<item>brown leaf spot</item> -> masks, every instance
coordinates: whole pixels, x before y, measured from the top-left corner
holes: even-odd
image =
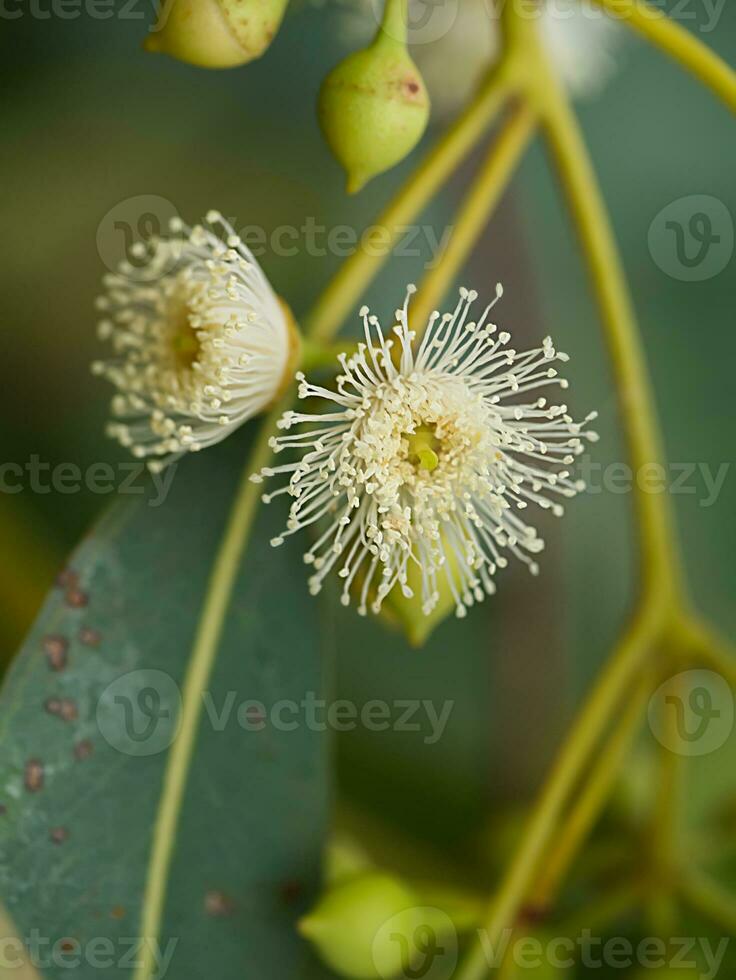
[[[43,787],[44,779],[44,770],[42,762],[34,758],[28,760],[25,765],[24,774],[24,783],[25,787],[28,792],[37,792]]]
[[[234,901],[222,891],[218,890],[210,890],[205,893],[204,906],[207,914],[214,917],[225,917],[231,915],[235,908]]]
[[[119,905],[115,905],[110,911],[110,915],[112,919],[120,920],[124,918],[126,914],[125,909]]]
[[[49,837],[54,844],[62,844],[68,839],[69,835],[68,829],[64,827],[55,827],[50,830]]]
[[[63,720],[68,722],[76,720],[78,717],[78,709],[76,704],[70,697],[61,699],[59,716]]]
[[[267,719],[267,716],[263,708],[257,705],[249,705],[246,710],[245,714],[247,723],[254,726],[262,726]]]
[[[74,747],[74,756],[79,761],[83,761],[90,757],[93,753],[94,749],[93,743],[88,739],[85,739],[78,742]]]
[[[68,641],[63,637],[56,635],[47,635],[42,642],[49,666],[53,671],[60,671],[66,668],[68,657]]]
[[[85,627],[80,630],[79,639],[82,644],[86,646],[95,647],[99,646],[101,639],[101,633],[97,630],[89,627]]]
[[[48,713],[58,717],[67,722],[76,720],[78,716],[78,711],[76,703],[72,699],[66,698],[61,699],[53,697],[45,701],[45,708]]]
[[[72,608],[83,608],[88,605],[89,599],[87,593],[75,586],[74,586],[66,590],[65,598],[66,604]]]

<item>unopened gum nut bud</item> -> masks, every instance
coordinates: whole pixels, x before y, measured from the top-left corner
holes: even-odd
[[[358,980],[370,980],[400,975],[403,967],[402,952],[405,947],[396,937],[405,936],[411,949],[415,930],[423,924],[421,903],[413,891],[397,878],[383,872],[366,872],[340,882],[328,890],[311,912],[299,922],[298,930],[314,944],[325,963],[340,975]],[[391,929],[382,928],[390,921]]]
[[[395,166],[409,154],[423,134],[428,121],[430,105],[427,91],[419,71],[403,45],[384,33],[379,33],[378,38],[367,48],[349,55],[332,70],[322,84],[318,104],[319,121],[330,149],[347,173],[347,188],[349,193],[357,192],[373,177]]]
[[[287,0],[162,0],[157,24],[144,43],[145,50],[166,54],[193,65],[209,68],[228,68],[242,65],[261,56],[269,46],[279,27],[287,5]]]
[[[464,607],[458,607],[456,598],[451,588],[446,573],[437,577],[435,597],[436,602],[430,610],[424,609],[422,597],[422,569],[410,561],[407,570],[406,594],[401,588],[394,589],[386,599],[382,608],[383,614],[403,631],[410,645],[415,648],[422,648],[436,627],[451,615],[463,616],[465,612]],[[447,562],[452,573],[456,573],[457,566],[451,549],[447,549]]]

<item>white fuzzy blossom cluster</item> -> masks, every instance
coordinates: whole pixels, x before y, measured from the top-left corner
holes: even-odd
[[[104,277],[106,292],[96,302],[103,317],[97,326],[100,338],[112,344],[114,357],[93,363],[93,372],[108,379],[118,390],[111,403],[112,419],[107,432],[155,471],[187,452],[197,451],[221,441],[239,425],[271,404],[287,376],[293,339],[289,319],[253,255],[218,211],[210,211],[203,224],[189,228],[178,219],[171,220],[169,236],[156,236],[132,245],[130,258],[121,262],[117,273]]]
[[[454,0],[436,5],[429,0],[409,0],[408,30],[411,53],[421,72],[431,96],[433,111],[440,116],[452,113],[468,101],[483,75],[498,59],[501,49],[501,40],[498,15],[491,0]],[[616,70],[616,54],[622,33],[619,23],[599,8],[584,0],[540,0],[538,17],[540,34],[553,64],[573,98],[596,97]],[[382,4],[372,0],[343,0],[341,20],[343,37],[351,47],[367,42],[375,31]]]
[[[512,554],[535,572],[543,541],[522,516],[531,503],[561,516],[563,501],[584,488],[570,473],[571,464],[594,434],[583,429],[595,414],[575,423],[564,404],[552,404],[539,391],[547,387],[567,388],[555,365],[568,359],[546,338],[540,348],[519,352],[509,346],[510,335],[488,320],[502,289],[475,321],[470,315],[477,293],[463,289],[453,313],[433,313],[419,342],[410,328],[408,306],[414,287],[410,286],[390,335],[385,335],[376,317],[361,309],[365,340],[349,358],[343,354],[335,391],[310,383],[298,374],[300,399],[317,399],[321,407],[313,415],[289,410],[278,423],[281,430],[298,430],[271,440],[277,454],[288,449],[299,455],[293,462],[264,468],[253,480],[282,475],[289,481],[263,500],[288,493],[293,499],[284,536],[327,522],[305,559],[314,569],[309,588],[316,594],[333,568],[343,580],[342,603],[348,604],[353,591],[359,595],[358,612],[366,614],[369,604],[375,613],[396,585],[410,598],[409,571],[413,566],[420,572],[422,609],[428,615],[439,599],[440,575],[447,579],[460,617],[472,603],[495,591],[494,576]]]

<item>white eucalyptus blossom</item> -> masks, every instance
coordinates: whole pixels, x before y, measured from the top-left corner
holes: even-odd
[[[499,16],[491,0],[456,0],[455,4],[430,5],[424,0],[409,0],[409,38],[411,54],[420,70],[430,94],[434,114],[441,116],[453,113],[470,99],[482,76],[498,59],[501,49]],[[579,99],[597,96],[616,70],[616,53],[622,32],[619,23],[599,8],[583,0],[541,0],[538,15],[539,31],[552,62],[571,95]],[[341,19],[346,42],[352,46],[365,40],[376,30],[376,17],[382,5],[377,0],[346,0]],[[527,7],[524,16],[533,16]]]
[[[150,469],[158,470],[186,452],[194,452],[217,443],[272,402],[288,377],[296,335],[288,315],[252,254],[217,210],[208,212],[205,223],[189,228],[178,219],[170,221],[169,236],[155,236],[132,245],[130,259],[120,263],[118,273],[105,276],[106,293],[96,301],[103,318],[98,325],[99,338],[112,342],[114,357],[92,364],[93,372],[108,379],[118,390],[111,403],[113,419],[107,431],[138,458],[146,458]]]
[[[396,311],[392,337],[384,334],[377,317],[361,309],[365,340],[351,356],[342,355],[335,391],[313,384],[298,374],[300,399],[314,398],[322,404],[313,415],[290,410],[280,419],[279,429],[298,431],[271,439],[276,454],[289,449],[299,455],[295,461],[263,469],[253,480],[276,476],[288,477],[288,482],[263,498],[266,502],[283,493],[293,497],[285,534],[271,541],[276,547],[288,536],[326,519],[326,526],[304,558],[314,569],[309,588],[316,594],[333,568],[344,581],[341,601],[347,605],[354,590],[359,594],[358,612],[365,615],[369,603],[375,613],[395,585],[409,598],[408,571],[413,563],[420,571],[423,612],[429,614],[439,599],[439,576],[446,577],[460,617],[472,603],[495,591],[494,576],[510,554],[524,562],[535,575],[543,541],[523,517],[529,503],[562,515],[562,499],[572,497],[585,486],[569,472],[574,459],[596,434],[582,431],[595,412],[579,424],[573,421],[565,404],[551,404],[539,391],[547,387],[567,388],[555,365],[568,359],[546,338],[539,348],[520,352],[509,347],[510,335],[488,320],[502,288],[476,321],[470,318],[477,292],[462,289],[453,313],[433,313],[419,342],[410,328],[408,304],[415,287],[409,286],[403,307]]]

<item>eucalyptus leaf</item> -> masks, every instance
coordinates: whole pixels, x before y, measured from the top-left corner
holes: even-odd
[[[315,900],[327,820],[327,758],[325,733],[310,730],[299,707],[305,697],[321,696],[323,677],[317,603],[307,593],[298,546],[268,547],[282,514],[275,508],[258,508],[256,486],[242,524],[253,523],[242,561],[230,534],[241,475],[251,450],[241,433],[223,445],[179,464],[164,504],[153,506],[158,492],[116,503],[74,554],[9,673],[0,700],[0,883],[3,904],[16,935],[28,942],[41,977],[157,977],[265,980],[326,975],[294,928],[295,919]],[[212,590],[224,551],[226,562],[240,563],[219,636],[213,628]],[[210,674],[200,658],[204,640],[216,638]],[[191,757],[181,750],[185,738],[192,738]],[[4,961],[0,976],[19,974]]]

